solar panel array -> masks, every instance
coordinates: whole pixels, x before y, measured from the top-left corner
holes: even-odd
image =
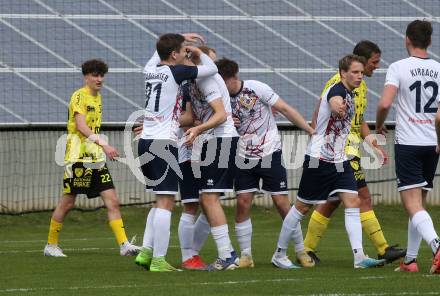
[[[92,58],[101,58],[109,64],[110,72],[106,78],[106,87],[103,91],[104,104],[103,121],[125,122],[131,112],[141,109],[144,104],[144,84],[141,69],[154,51],[156,38],[160,35],[169,32],[196,32],[205,36],[209,45],[215,48],[220,57],[226,56],[239,62],[242,79],[258,79],[269,84],[285,99],[309,120],[324,83],[334,73],[339,58],[352,51],[353,45],[364,38],[378,43],[382,50],[382,67],[367,81],[370,91],[366,119],[375,120],[375,105],[381,92],[386,70],[389,64],[407,55],[404,45],[404,34],[407,23],[416,18],[433,20],[434,32],[430,55],[438,59],[440,55],[440,42],[439,33],[440,7],[437,0],[392,0],[388,1],[372,0],[368,1],[354,0],[274,0],[270,1],[260,0],[123,0],[3,0],[1,4],[0,21],[0,123],[66,122],[67,106],[72,92],[83,85],[79,67],[83,61]]]

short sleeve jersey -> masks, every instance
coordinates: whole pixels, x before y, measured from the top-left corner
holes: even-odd
[[[354,98],[354,94],[345,87],[341,81],[332,86],[323,94],[317,118],[316,134],[311,137],[306,152],[307,155],[329,162],[336,163],[347,160],[347,156],[345,152],[345,147],[348,136],[350,132],[351,122],[355,113]],[[338,96],[342,97],[346,104],[346,110],[345,114],[342,118],[331,112],[329,101],[332,98]]]
[[[363,121],[364,114],[367,106],[367,86],[365,80],[362,81],[359,87],[353,90],[354,98],[355,110],[355,114],[352,120],[351,125],[350,134],[348,135],[347,142],[345,149],[346,154],[355,156],[360,157],[360,144],[362,140],[361,135],[361,125]],[[330,79],[326,83],[321,96],[322,97],[331,86],[341,81],[340,75],[341,74],[337,73]]]
[[[246,80],[242,82],[242,86],[239,92],[231,97],[232,112],[234,117],[237,117],[240,121],[240,125],[237,129],[240,136],[240,153],[244,152],[246,158],[261,158],[281,149],[281,141],[274,116],[271,107],[279,100],[279,95],[268,85],[259,81],[253,80]]]
[[[434,60],[415,57],[411,57],[397,61],[389,66],[387,72],[385,85],[393,85],[397,87],[396,130],[395,143],[398,144],[422,146],[435,146],[437,143],[437,137],[435,129],[435,116],[437,111],[439,100],[438,96],[440,81],[440,63]]]
[[[98,162],[106,160],[103,152],[102,147],[90,141],[76,129],[75,114],[78,113],[85,116],[87,126],[97,135],[100,131],[102,116],[102,101],[101,94],[98,92],[96,96],[91,95],[87,87],[83,87],[72,94],[69,105],[67,128],[68,133],[65,156],[65,163],[82,162]]]

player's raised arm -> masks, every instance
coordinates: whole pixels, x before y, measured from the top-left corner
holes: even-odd
[[[303,117],[297,110],[286,103],[282,98],[278,98],[278,99],[273,106],[273,107],[284,115],[287,119],[300,128],[305,131],[310,135],[314,134],[314,129],[307,123]]]

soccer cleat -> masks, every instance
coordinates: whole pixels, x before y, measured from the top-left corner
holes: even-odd
[[[382,266],[385,262],[385,259],[375,259],[367,257],[364,258],[364,259],[357,263],[354,263],[354,268],[357,269],[369,268]]]
[[[182,263],[182,268],[188,270],[206,270],[207,268],[207,266],[198,255],[194,255],[193,257],[188,259]]]
[[[241,268],[253,268],[255,266],[254,263],[252,256],[248,254],[244,254],[239,258],[238,267]]]
[[[44,249],[44,256],[53,257],[67,257],[67,255],[65,255],[60,247],[56,244],[47,244]]]
[[[399,268],[398,266],[394,271],[403,272],[419,272],[419,269],[416,261],[415,259],[410,262],[411,263],[405,264],[405,262],[404,261],[400,262]]]
[[[385,259],[386,261],[386,263],[391,263],[396,260],[401,258],[405,257],[406,253],[406,251],[405,249],[397,248],[397,245],[393,245],[395,246],[390,246],[385,249],[385,253],[382,255],[378,255],[378,259]]]
[[[149,270],[152,260],[153,250],[149,248],[141,248],[140,252],[139,253],[136,257],[135,262],[136,264]]]
[[[307,253],[313,260],[315,264],[319,264],[321,261],[319,257],[318,257],[314,251],[307,251]]]
[[[152,272],[168,272],[181,271],[181,270],[174,267],[168,263],[165,259],[166,258],[162,256],[160,257],[153,257],[151,261],[151,264],[149,270]]]
[[[287,257],[289,256],[280,256],[282,257],[277,256],[274,254],[271,261],[273,265],[279,268],[284,269],[297,269],[301,268],[301,267],[291,262],[291,260]]]
[[[238,262],[239,260],[235,252],[231,252],[231,257],[225,259],[217,258],[215,262],[209,265],[208,264],[207,270],[210,271],[232,270],[238,268]]]
[[[127,241],[120,246],[120,255],[123,256],[136,256],[141,251],[141,247],[133,245],[133,244]]]
[[[311,256],[307,254],[307,252],[303,250],[296,253],[297,262],[303,267],[314,267],[315,265],[315,263]]]
[[[440,273],[440,248],[438,248],[434,257],[432,260],[432,265],[430,269],[430,273],[432,274],[436,273]]]

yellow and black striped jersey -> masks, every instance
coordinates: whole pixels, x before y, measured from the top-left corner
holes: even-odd
[[[352,120],[351,126],[350,133],[347,139],[345,150],[346,154],[355,156],[360,157],[360,144],[362,140],[361,135],[361,125],[363,118],[367,105],[367,100],[366,96],[367,92],[367,85],[363,79],[359,87],[353,90],[355,95],[354,99],[355,105],[355,115]],[[322,92],[321,97],[327,91],[329,87],[341,81],[340,74],[338,73],[328,80]]]
[[[75,118],[75,113],[85,114],[87,126],[97,135],[100,131],[102,116],[102,99],[100,93],[95,96],[91,95],[89,90],[86,86],[74,92],[71,97],[69,107],[67,127],[68,133],[65,157],[65,163],[84,162],[100,162],[105,160],[104,154],[101,146],[89,141],[76,129]]]

